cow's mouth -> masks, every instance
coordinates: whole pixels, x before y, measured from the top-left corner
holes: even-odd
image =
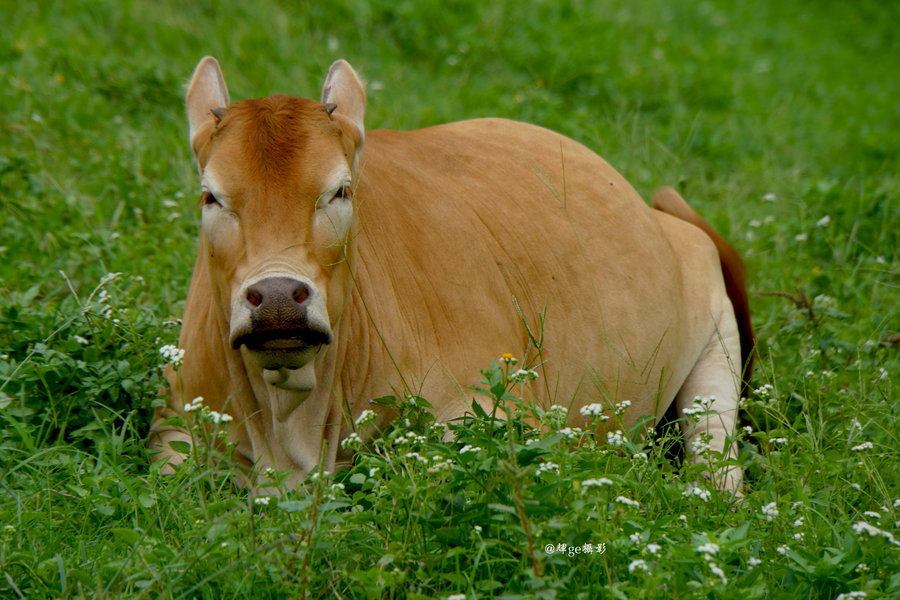
[[[329,333],[311,329],[303,329],[301,330],[279,330],[253,331],[237,336],[232,343],[233,348],[238,349],[242,345],[246,345],[247,349],[253,351],[301,351],[313,347],[329,344],[331,340]]]
[[[288,369],[300,369],[310,362],[315,356],[319,348],[330,343],[331,337],[329,333],[310,329],[299,329],[284,330],[252,331],[235,337],[231,345],[236,349],[245,346],[250,356],[261,368],[269,370]]]

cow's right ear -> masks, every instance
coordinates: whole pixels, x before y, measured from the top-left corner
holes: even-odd
[[[186,97],[186,104],[189,126],[189,135],[191,146],[196,155],[198,149],[198,135],[211,126],[215,126],[221,118],[222,112],[230,103],[228,91],[219,65],[215,58],[207,56],[198,63],[191,80]]]
[[[366,103],[366,97],[363,85],[357,74],[347,61],[342,59],[334,62],[330,68],[323,87],[322,96],[322,102],[327,105],[332,105],[330,108],[335,114],[349,119],[358,131],[360,143],[357,148],[357,159],[362,146],[365,130],[364,122]]]

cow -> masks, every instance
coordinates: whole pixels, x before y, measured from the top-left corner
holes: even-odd
[[[696,422],[685,418],[688,455],[702,461],[690,442],[706,439],[718,457],[735,459],[733,436],[742,377],[752,339],[739,256],[670,188],[657,193],[652,209],[617,171],[581,143],[538,126],[497,118],[468,120],[411,131],[365,130],[366,93],[360,79],[347,61],[339,60],[328,70],[320,101],[280,95],[232,103],[217,60],[206,56],[196,67],[186,95],[190,145],[199,168],[201,219],[199,249],[187,297],[179,346],[184,352],[181,368],[166,373],[170,388],[165,406],[155,409],[149,442],[170,469],[182,461],[190,433],[172,423],[194,397],[233,418],[225,426],[237,460],[248,469],[289,471],[287,486],[299,484],[316,468],[331,471],[351,463],[353,452],[340,446],[371,399],[393,393],[428,398],[438,423],[461,417],[472,407],[471,385],[501,353],[512,353],[542,376],[531,388],[536,404],[566,406],[569,426],[584,425],[579,409],[589,404],[628,406],[616,427],[651,426],[674,404],[680,416],[698,397],[715,398],[710,411]],[[719,487],[738,494],[743,473],[733,460],[708,471]],[[394,413],[380,411],[373,426],[358,433],[363,439],[389,422]],[[488,398],[474,399],[490,411]]]

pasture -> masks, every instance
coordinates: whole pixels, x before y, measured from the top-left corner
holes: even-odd
[[[900,596],[900,207],[899,7],[889,2],[755,2],[490,1],[180,2],[4,2],[0,48],[0,598],[875,598]],[[595,440],[560,426],[560,413],[520,402],[521,415],[503,422],[482,411],[451,425],[457,441],[443,443],[424,399],[385,398],[403,417],[345,471],[317,474],[297,490],[258,499],[231,485],[229,456],[199,449],[175,476],[160,476],[143,448],[153,407],[164,384],[162,347],[176,343],[197,243],[199,189],[187,139],[182,86],[199,58],[209,53],[220,59],[234,100],[279,93],[318,98],[324,73],[335,58],[347,58],[368,82],[367,128],[411,129],[464,118],[500,116],[536,123],[575,138],[605,157],[646,199],[658,185],[673,185],[745,257],[759,358],[738,435],[745,498],[739,502],[705,484],[698,467],[670,461],[675,431],[648,442],[625,433]],[[482,393],[497,400],[527,397],[526,382],[510,383],[498,347],[496,363],[484,365]],[[546,426],[543,436],[529,429],[521,416],[531,413]],[[271,487],[281,486],[286,473],[269,473]],[[197,410],[193,420],[211,422],[212,414]]]

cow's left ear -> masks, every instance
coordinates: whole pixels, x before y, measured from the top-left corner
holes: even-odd
[[[356,151],[358,156],[361,150],[365,129],[364,122],[366,103],[366,98],[363,84],[354,70],[347,61],[341,59],[334,62],[330,68],[323,87],[322,96],[322,102],[330,107],[330,114],[348,119],[354,125],[358,132],[360,141]]]
[[[208,127],[216,125],[221,119],[224,109],[230,104],[229,95],[220,66],[214,57],[207,56],[198,63],[188,88],[186,99],[186,106],[189,124],[189,135],[191,146],[196,155],[198,149],[198,134]]]

